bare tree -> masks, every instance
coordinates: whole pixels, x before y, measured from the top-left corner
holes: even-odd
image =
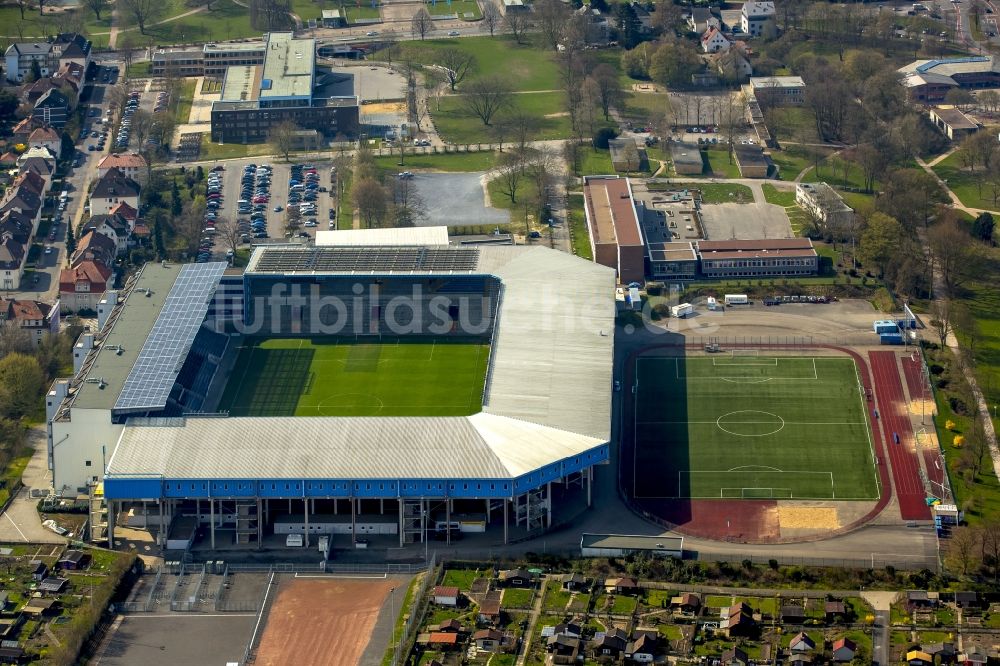
[[[290,13],[291,9],[290,0],[250,0],[249,9],[251,26],[257,30],[268,31],[286,27],[290,24]]]
[[[148,25],[154,22],[166,12],[166,5],[160,0],[120,0],[119,7],[128,18],[135,23],[141,34],[147,34],[146,31]]]
[[[931,317],[930,324],[937,335],[939,339],[940,346],[945,347],[947,339],[952,330],[951,318],[952,316],[952,308],[950,299],[944,297],[940,297],[932,302],[931,307]]]
[[[620,87],[618,71],[613,67],[607,64],[601,64],[593,70],[591,77],[596,84],[599,95],[599,105],[606,120],[610,120],[610,112],[612,108],[617,106],[624,100],[624,95]]]
[[[566,5],[560,0],[535,0],[533,7],[533,12],[536,18],[536,24],[544,46],[549,49],[556,50],[569,16],[569,12]]]
[[[476,67],[477,62],[474,55],[456,47],[443,49],[438,59],[440,64],[445,70],[445,75],[452,91],[455,91],[457,85],[461,83],[468,73]]]
[[[29,354],[34,351],[34,344],[28,331],[13,322],[6,322],[0,321],[0,360],[10,354],[15,353]]]
[[[465,107],[482,121],[484,125],[489,126],[495,115],[506,107],[511,101],[512,90],[510,84],[499,76],[492,75],[470,81],[464,88],[463,100]]]
[[[517,44],[522,44],[526,33],[531,29],[532,25],[529,13],[526,11],[516,11],[512,9],[506,12],[503,17],[506,30],[513,36]]]
[[[84,0],[83,5],[88,9],[94,12],[97,21],[101,21],[101,12],[107,8],[107,0]]]
[[[353,200],[362,222],[367,229],[381,227],[388,211],[386,190],[378,181],[373,178],[366,177],[356,180],[352,189]]]
[[[277,153],[281,154],[286,162],[289,161],[289,156],[295,146],[296,138],[300,128],[293,122],[288,120],[280,123],[271,128],[268,134],[268,142]]]
[[[239,225],[235,220],[228,218],[223,218],[216,221],[216,225],[217,237],[223,241],[229,250],[233,252],[234,256],[239,246],[242,235]]]
[[[512,204],[517,203],[517,194],[521,186],[526,164],[526,156],[517,150],[502,155],[499,161],[497,181],[501,192],[509,198]]]
[[[20,14],[21,21],[23,22],[25,18],[25,11],[30,8],[29,0],[15,0],[15,3],[19,10]],[[17,25],[21,28],[22,23]]]
[[[425,39],[427,35],[436,30],[431,16],[426,8],[421,7],[411,18],[411,35],[418,36],[421,41]]]
[[[941,220],[927,231],[927,244],[949,295],[956,296],[955,290],[965,284],[971,277],[975,276],[981,264],[981,246],[973,242],[962,223],[953,218]]]
[[[427,211],[425,203],[414,184],[411,178],[397,178],[392,188],[393,200],[393,217],[394,225],[398,227],[408,227],[415,226],[418,221],[426,217]]]
[[[126,80],[130,79],[129,71],[132,65],[138,46],[134,35],[134,31],[129,31],[122,34],[118,42],[117,50],[121,55],[124,67],[123,79]]]
[[[482,11],[482,22],[479,29],[489,32],[492,38],[498,29],[502,27],[503,16],[495,2],[491,0],[484,4]]]
[[[978,553],[981,549],[978,536],[971,527],[959,527],[953,530],[947,552],[946,558],[953,567],[961,571],[961,575],[967,575],[970,569],[974,569],[977,563]]]

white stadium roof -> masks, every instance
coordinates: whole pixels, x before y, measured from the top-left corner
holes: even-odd
[[[251,417],[243,418],[129,419],[108,464],[108,476],[158,475],[168,478],[345,478],[512,478],[605,444],[610,440],[615,299],[613,269],[541,246],[482,246],[476,249],[426,248],[426,253],[443,253],[472,262],[467,270],[436,269],[432,258],[400,263],[391,257],[388,266],[405,266],[404,270],[305,270],[313,266],[341,267],[340,259],[329,254],[334,248],[270,247],[255,251],[246,274],[369,275],[458,274],[495,276],[502,281],[500,312],[495,327],[482,412],[468,417]],[[452,259],[438,257],[436,265],[450,265]],[[399,248],[405,253],[420,253],[420,248]],[[382,247],[379,256],[392,253],[393,248]]]
[[[449,245],[448,230],[447,226],[419,226],[381,229],[356,229],[334,230],[330,231],[320,230],[316,232],[316,246],[445,246]]]

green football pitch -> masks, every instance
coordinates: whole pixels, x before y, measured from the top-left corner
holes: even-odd
[[[745,355],[720,355],[712,357],[642,357],[637,360],[634,408],[635,442],[634,494],[638,498],[760,498],[870,500],[879,496],[866,401],[853,360],[841,357],[772,357]]]
[[[464,416],[480,412],[490,347],[485,344],[408,338],[371,344],[338,339],[268,338],[264,339],[245,339],[218,408],[235,416]]]

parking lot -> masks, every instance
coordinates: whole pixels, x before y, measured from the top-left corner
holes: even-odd
[[[248,159],[226,163],[224,169],[210,173],[211,182],[218,182],[218,207],[214,208],[217,220],[237,220],[246,234],[245,242],[258,243],[285,239],[289,199],[289,183],[296,165],[259,160]],[[315,219],[316,226],[303,226],[298,232],[303,240],[315,239],[316,229],[329,229],[329,209],[335,208],[333,196],[329,191],[329,163],[310,162],[299,165],[304,167],[313,166],[316,174],[310,178],[315,181],[315,200],[311,202],[301,201],[297,203],[315,203],[315,213],[300,216],[304,224]],[[307,169],[303,168],[303,173],[295,180],[303,181],[299,198],[313,198],[305,195],[308,184],[305,177]],[[211,253],[217,258],[227,252],[224,243],[216,242]],[[250,206],[239,204],[245,192]],[[257,199],[258,203],[253,203],[255,197],[265,197]],[[253,177],[244,180],[248,173]],[[249,183],[250,189],[243,189]]]

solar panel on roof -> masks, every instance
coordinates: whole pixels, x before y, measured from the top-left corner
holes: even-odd
[[[164,408],[175,380],[197,333],[207,314],[210,301],[227,266],[224,262],[184,265],[166,298],[164,305],[127,378],[115,405],[115,410],[150,410]]]
[[[479,253],[478,248],[373,247],[333,247],[329,248],[295,249],[264,249],[255,262],[253,270],[260,272],[287,272],[308,271],[331,272],[419,272],[472,271],[478,263]]]

